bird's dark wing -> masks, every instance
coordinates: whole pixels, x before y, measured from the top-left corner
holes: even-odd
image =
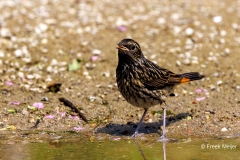
[[[182,76],[178,74],[174,74],[174,73],[164,68],[159,67],[159,66],[152,62],[147,60],[146,67],[146,72],[147,78],[143,79],[142,78],[142,82],[145,86],[147,88],[151,90],[161,89],[167,86],[173,86],[173,85],[181,83],[182,79]]]

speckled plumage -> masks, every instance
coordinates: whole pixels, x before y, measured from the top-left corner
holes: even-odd
[[[118,65],[116,71],[117,84],[120,92],[127,101],[131,104],[138,107],[144,108],[145,111],[143,116],[139,123],[134,135],[138,132],[138,129],[148,109],[153,106],[164,103],[166,99],[169,95],[173,94],[173,90],[176,85],[190,81],[202,79],[205,76],[203,76],[196,72],[193,72],[181,74],[176,74],[166,69],[161,67],[145,58],[142,52],[139,44],[135,41],[131,39],[124,39],[117,45],[118,53]]]

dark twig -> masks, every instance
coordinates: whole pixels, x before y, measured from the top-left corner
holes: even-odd
[[[33,128],[37,128],[37,126],[38,126],[40,122],[40,118],[38,118],[34,126],[30,127]]]
[[[79,115],[79,117],[87,123],[88,123],[88,120],[86,118],[78,109],[74,104],[65,98],[59,98],[59,101],[64,103],[64,105],[70,107],[73,111]]]

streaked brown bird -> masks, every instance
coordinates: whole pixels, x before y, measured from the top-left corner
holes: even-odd
[[[119,90],[123,96],[128,102],[134,106],[143,108],[144,112],[141,119],[138,124],[136,129],[133,135],[134,138],[138,133],[139,128],[149,108],[158,104],[164,103],[166,105],[163,109],[163,133],[159,140],[163,142],[169,140],[165,137],[166,117],[166,108],[167,106],[165,102],[166,98],[171,95],[175,95],[173,93],[175,86],[184,83],[196,80],[201,80],[204,76],[199,74],[198,72],[192,72],[180,74],[176,74],[166,69],[161,67],[156,64],[145,58],[142,52],[139,44],[135,41],[131,39],[124,39],[117,45],[118,53],[118,65],[116,69],[116,73],[117,83]]]

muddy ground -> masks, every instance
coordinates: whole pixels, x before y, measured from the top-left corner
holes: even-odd
[[[38,1],[14,0],[0,1],[0,131],[1,139],[7,139],[7,137],[27,137],[33,140],[52,137],[49,133],[62,132],[82,133],[91,137],[101,138],[115,136],[128,136],[132,134],[143,113],[143,109],[134,107],[127,103],[120,94],[116,85],[115,72],[118,60],[116,49],[116,44],[126,37],[132,38],[138,42],[147,58],[172,71],[178,73],[197,71],[207,76],[203,80],[178,86],[175,91],[176,97],[168,98],[167,133],[168,137],[220,137],[224,136],[235,137],[240,135],[240,55],[239,51],[240,41],[240,2],[235,0],[189,1],[185,0],[167,1],[143,0],[134,0],[126,2],[113,2],[105,0],[95,1],[89,0],[85,1],[77,0],[64,1],[58,0],[51,1],[47,0]],[[161,106],[154,106],[147,114],[140,132],[145,133],[145,137],[159,136],[161,134],[162,110]],[[89,120],[88,125],[83,121],[69,108],[59,101],[59,97],[64,97],[74,103]],[[34,128],[34,126],[37,121],[41,122]]]

